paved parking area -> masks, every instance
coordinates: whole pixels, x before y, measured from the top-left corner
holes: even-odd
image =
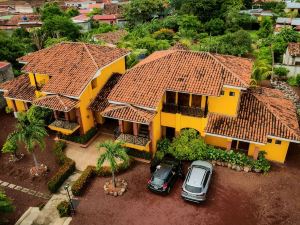
[[[222,167],[216,167],[207,201],[199,205],[183,201],[180,196],[182,181],[179,180],[169,196],[160,196],[149,192],[146,188],[147,181],[150,175],[149,169],[149,165],[145,164],[137,163],[135,167],[119,176],[128,180],[129,190],[121,197],[114,197],[105,195],[103,191],[103,184],[110,178],[97,178],[91,183],[89,188],[81,199],[77,211],[71,223],[73,225],[87,224],[136,225],[158,225],[162,224],[183,225],[197,225],[201,224],[210,225],[237,224],[250,225],[257,224],[266,225],[277,224],[275,225],[299,224],[300,218],[300,200],[299,202],[300,190],[299,178],[300,172],[300,153],[297,152],[287,164],[283,166],[277,165],[273,167],[273,171],[267,175],[251,173],[238,172]]]

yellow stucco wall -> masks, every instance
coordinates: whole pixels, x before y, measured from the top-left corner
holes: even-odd
[[[226,148],[228,143],[228,142],[232,141],[231,140],[227,138],[223,138],[219,137],[206,135],[204,139],[205,143],[207,143],[207,144],[223,148]]]
[[[175,114],[163,112],[161,112],[161,126],[171,127],[175,128],[175,131],[178,132],[185,128],[191,128],[196,129],[203,137],[205,127],[207,123],[207,118],[203,118],[188,116],[180,114]]]
[[[88,109],[88,107],[91,102],[97,95],[100,90],[101,90],[113,73],[121,73],[121,74],[125,73],[125,58],[121,58],[103,69],[100,74],[96,79],[97,80],[97,84],[95,88],[93,90],[91,83],[88,85],[83,93],[80,97],[80,103],[79,105],[81,116],[83,127],[83,132],[85,133],[93,127],[95,126],[95,119],[91,110]],[[101,121],[101,118],[97,118],[97,121]]]
[[[267,143],[264,145],[259,145],[251,143],[249,148],[248,155],[252,156],[254,152],[254,148],[257,146],[258,147],[260,151],[265,151],[266,153],[266,157],[268,160],[284,163],[289,146],[289,142],[287,141],[281,141],[281,144],[275,144],[276,139],[272,138],[272,143]]]
[[[22,112],[26,111],[25,105],[26,103],[22,101],[18,100],[15,100],[16,107],[18,112]]]
[[[237,112],[240,99],[240,90],[231,88],[223,88],[224,93],[225,94],[218,97],[214,96],[209,96],[208,99],[208,111],[217,113],[222,114],[235,116]],[[235,96],[229,96],[230,91],[235,93]]]
[[[13,100],[6,98],[7,107],[12,110],[13,110]]]
[[[42,85],[47,83],[49,79],[49,76],[45,74],[35,74],[35,76],[36,80],[39,85]],[[33,73],[29,73],[28,75],[30,80],[31,85],[34,86],[35,86],[35,82]]]

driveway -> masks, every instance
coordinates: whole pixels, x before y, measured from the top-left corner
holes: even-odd
[[[299,182],[300,168],[299,162],[300,158],[300,151],[297,152],[295,146],[295,151],[291,152],[290,159],[287,164],[283,166],[275,165],[271,173],[265,175],[261,174],[238,172],[222,167],[216,167],[207,201],[199,205],[183,201],[180,196],[182,181],[179,180],[169,196],[164,197],[149,192],[146,188],[147,181],[150,175],[149,170],[149,165],[145,164],[137,163],[134,168],[119,176],[128,180],[129,188],[123,197],[114,197],[105,195],[103,191],[103,184],[110,178],[96,178],[90,185],[84,196],[80,199],[80,203],[78,207],[77,212],[71,223],[73,225],[88,224],[135,225],[158,225],[162,224],[183,225],[197,225],[201,224],[210,225],[240,224],[247,225],[260,224],[262,225],[299,224],[300,218],[300,186]]]
[[[77,144],[68,144],[67,148],[66,148],[65,152],[67,156],[68,157],[72,159],[76,162],[76,168],[81,171],[82,171],[89,165],[96,166],[97,161],[100,155],[105,149],[101,148],[100,151],[97,148],[98,143],[103,142],[107,140],[114,140],[113,135],[108,134],[104,133],[100,133],[98,137],[87,147],[85,148],[79,146],[81,145]],[[103,164],[108,165],[106,161],[105,163]]]

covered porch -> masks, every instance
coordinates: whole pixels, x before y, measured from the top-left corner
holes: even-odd
[[[33,100],[33,105],[39,106],[53,110],[55,120],[48,126],[50,130],[56,131],[65,135],[70,135],[78,131],[83,134],[81,118],[80,109],[76,107],[80,101],[73,99],[58,95],[47,95],[49,96],[42,97],[34,101]]]
[[[109,105],[102,113],[103,117],[114,119],[118,121],[118,126],[116,129],[114,134],[117,141],[118,140],[124,142],[124,146],[138,150],[148,152],[152,152],[152,143],[153,131],[152,120],[155,116],[155,112],[152,112],[135,107],[126,105],[127,106],[121,105]]]

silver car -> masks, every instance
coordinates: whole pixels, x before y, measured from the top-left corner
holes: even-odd
[[[182,187],[182,192],[181,196],[186,200],[194,202],[199,203],[205,200],[211,179],[213,170],[213,167],[211,163],[205,161],[197,160],[199,161],[194,161],[189,168],[188,172]]]

